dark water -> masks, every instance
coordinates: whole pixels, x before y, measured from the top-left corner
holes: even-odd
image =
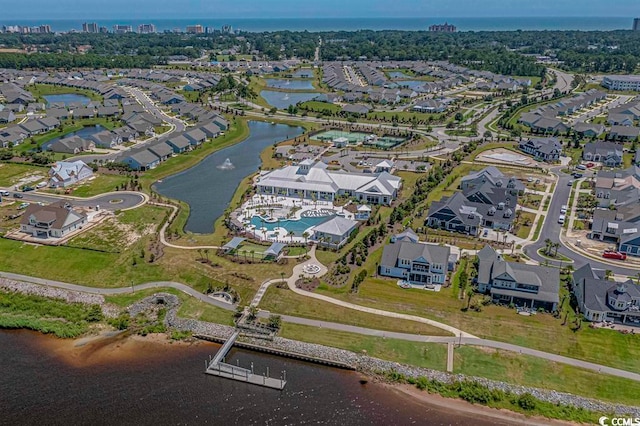
[[[302,134],[301,128],[284,125],[273,125],[269,123],[250,121],[249,126],[250,134],[248,138],[241,142],[212,154],[196,166],[178,174],[167,178],[162,182],[155,185],[155,190],[164,196],[183,201],[189,204],[191,213],[184,229],[196,233],[212,233],[214,221],[223,214],[241,181],[256,171],[260,165],[260,153],[269,146],[289,138]],[[224,170],[217,168],[228,158],[235,168]]]
[[[309,101],[321,95],[320,93],[314,92],[283,92],[266,90],[262,90],[259,95],[270,105],[279,109],[285,109],[292,105],[295,105],[299,103]]]
[[[41,147],[44,152],[54,143],[58,141],[63,138],[68,138],[74,136],[78,136],[83,138],[87,138],[104,130],[102,126],[98,125],[94,125],[96,126],[91,126],[85,127],[75,132],[67,134],[61,137],[55,138],[44,143]]]
[[[409,397],[398,395],[377,384],[360,385],[357,374],[296,361],[242,351],[232,352],[231,364],[238,358],[243,366],[253,362],[257,372],[269,365],[272,371],[286,369],[288,382],[282,392],[215,377],[204,374],[204,360],[216,351],[218,346],[211,344],[192,346],[155,346],[138,351],[132,360],[103,362],[86,367],[73,367],[51,353],[51,337],[27,331],[0,331],[0,424],[15,425],[130,425],[197,425],[202,424],[225,425],[288,425],[311,424],[346,425],[468,425],[484,425],[493,424],[486,420],[415,402]]]
[[[264,19],[248,18],[226,18],[212,19],[206,16],[190,19],[101,19],[95,16],[91,22],[97,20],[98,24],[111,29],[114,24],[132,25],[136,30],[138,24],[153,22],[159,31],[178,29],[184,31],[187,25],[199,24],[219,30],[224,25],[232,25],[234,29],[253,32],[288,30],[293,31],[308,31],[312,32],[344,30],[353,31],[361,29],[380,30],[427,30],[430,25],[447,22],[456,25],[459,31],[501,31],[524,30],[611,30],[632,28],[632,17],[591,16],[583,17],[543,17],[537,16],[515,17],[446,17],[382,18],[268,18]],[[37,20],[9,20],[0,18],[0,25],[24,25],[31,26],[45,23],[50,24],[53,31],[68,31],[72,29],[81,30],[84,20],[41,19]],[[418,9],[415,15],[426,15],[425,11]],[[189,7],[184,10],[189,14],[193,12]],[[592,11],[586,10],[590,15],[598,15]]]

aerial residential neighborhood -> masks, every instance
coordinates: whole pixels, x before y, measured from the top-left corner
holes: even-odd
[[[450,10],[451,5],[365,5],[380,18],[308,18],[307,3],[285,12],[277,1],[268,9],[297,19],[251,18],[267,6],[249,0],[245,17],[220,25],[209,5],[179,5],[200,19],[181,20],[177,5],[144,1],[126,6],[132,17],[142,5],[167,19],[136,21],[111,14],[119,8],[88,1],[86,11],[101,11],[94,21],[80,18],[70,0],[59,0],[70,19],[45,21],[16,4],[4,8],[0,26],[0,371],[7,379],[0,392],[3,419],[7,424],[146,423],[295,424],[621,424],[640,417],[640,82],[639,18],[562,18],[565,6],[541,0],[540,6],[560,11],[550,18],[482,18],[496,5],[466,5],[475,18],[419,18],[429,6]],[[353,5],[328,2],[312,7],[360,13]],[[215,4],[216,17],[239,12],[241,5]],[[636,6],[616,5],[620,14],[635,14]],[[518,16],[536,14],[532,5],[522,4]],[[517,8],[498,0],[507,16]],[[54,13],[50,3],[34,7]]]

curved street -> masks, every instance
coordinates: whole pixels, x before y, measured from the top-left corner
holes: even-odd
[[[524,253],[533,260],[539,263],[547,263],[554,266],[564,267],[568,263],[557,260],[551,260],[538,254],[538,250],[546,247],[545,240],[549,239],[555,243],[560,243],[560,247],[557,252],[574,261],[573,266],[575,270],[588,263],[595,269],[604,270],[611,270],[615,275],[633,276],[637,274],[637,268],[621,266],[612,262],[600,261],[584,255],[568,248],[561,239],[560,235],[563,227],[558,222],[562,206],[569,204],[570,195],[572,188],[568,183],[573,177],[560,171],[561,167],[555,167],[550,170],[557,176],[557,183],[542,227],[537,241],[530,243],[523,248]]]
[[[37,191],[21,192],[14,191],[14,193],[22,195],[22,197],[16,200],[33,203],[41,202],[49,204],[63,200],[70,201],[74,206],[96,208],[98,205],[100,209],[112,211],[133,209],[145,204],[148,200],[147,195],[139,192],[129,191],[123,191],[111,192],[88,198],[83,198],[66,195],[49,194]]]

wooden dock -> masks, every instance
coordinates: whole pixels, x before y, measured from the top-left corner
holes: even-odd
[[[275,389],[282,390],[286,384],[286,372],[283,372],[283,376],[279,379],[270,377],[268,366],[266,373],[261,375],[253,372],[253,363],[250,369],[243,368],[231,365],[224,362],[226,356],[231,349],[239,335],[241,331],[235,331],[233,335],[223,343],[223,345],[218,351],[213,359],[205,363],[206,368],[205,373],[211,375],[217,376]]]

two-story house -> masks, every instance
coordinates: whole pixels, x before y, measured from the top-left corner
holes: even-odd
[[[632,325],[640,325],[640,285],[636,284],[630,279],[625,282],[615,282],[606,280],[596,274],[588,263],[574,272],[572,276],[572,290],[576,298],[580,311],[587,320],[596,322],[603,321],[614,321]]]
[[[562,154],[562,146],[559,140],[555,138],[532,138],[522,142],[519,145],[520,150],[533,156],[537,159],[547,162],[557,162]]]
[[[495,303],[509,304],[536,309],[541,308],[548,311],[556,311],[559,301],[559,288],[560,278],[558,269],[541,266],[524,264],[505,261],[493,248],[487,245],[477,253],[478,265],[477,288],[480,293],[489,293]]]
[[[451,261],[450,247],[406,241],[398,241],[384,247],[382,257],[378,269],[378,275],[402,279],[413,285],[429,288],[445,283],[448,271],[453,269],[455,261]]]
[[[81,229],[87,222],[87,216],[74,210],[71,205],[66,202],[62,201],[45,206],[41,206],[37,204],[32,204],[28,206],[22,218],[20,228],[22,232],[41,238],[61,238],[74,231]]]

